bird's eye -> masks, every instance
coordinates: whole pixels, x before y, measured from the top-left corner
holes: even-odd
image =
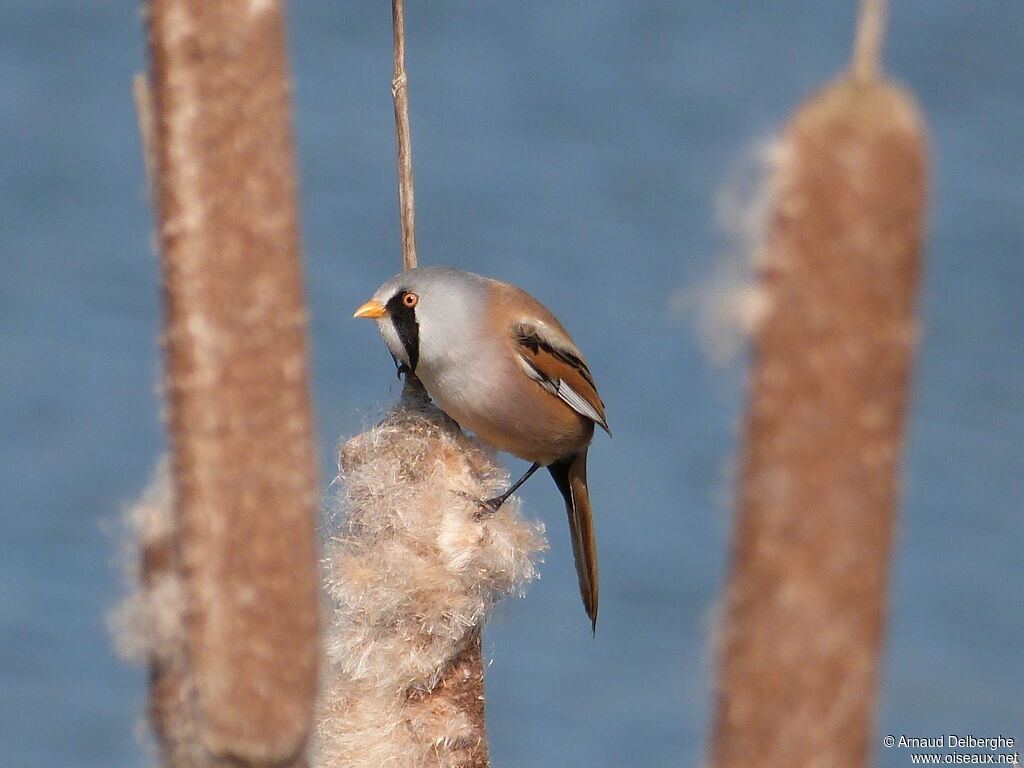
[[[410,308],[415,307],[418,302],[419,298],[417,294],[411,292],[407,292],[402,296],[402,301],[405,306]]]

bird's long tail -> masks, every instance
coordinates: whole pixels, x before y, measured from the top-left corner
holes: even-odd
[[[587,483],[587,448],[580,453],[561,461],[551,464],[548,468],[565,501],[580,592],[586,612],[592,623],[592,631],[596,633],[596,624],[598,612],[599,585],[596,541],[594,533],[592,513]]]

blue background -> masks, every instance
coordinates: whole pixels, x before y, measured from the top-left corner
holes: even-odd
[[[714,223],[716,193],[755,142],[774,131],[796,104],[845,65],[855,4],[628,1],[413,2],[406,11],[421,262],[448,263],[514,281],[554,308],[585,351],[602,389],[616,438],[598,437],[590,464],[602,556],[602,621],[592,641],[577,597],[561,503],[545,478],[526,486],[526,511],[547,521],[552,549],[527,599],[503,605],[487,633],[489,738],[496,766],[693,766],[702,759],[710,707],[709,636],[727,551],[729,478],[743,387],[742,366],[713,367],[694,329],[694,318],[671,311],[675,292],[701,284],[724,245]],[[157,396],[158,278],[129,82],[142,63],[141,11],[131,3],[6,0],[0,6],[0,360],[0,475],[4,526],[0,556],[0,756],[10,766],[145,766],[152,759],[134,735],[144,700],[144,672],[116,661],[103,623],[119,592],[112,524],[143,486],[164,445]],[[930,122],[935,167],[927,271],[923,291],[924,337],[917,368],[879,732],[926,737],[951,732],[1024,737],[1024,590],[1024,448],[1024,188],[1024,5],[1008,0],[897,2],[887,46],[889,69],[916,91]],[[349,316],[400,264],[394,180],[389,4],[301,2],[289,6],[306,262],[311,305],[317,415],[325,485],[333,470],[333,445],[374,421],[398,392],[390,359],[373,329]],[[881,765],[905,766],[907,754],[878,748]]]

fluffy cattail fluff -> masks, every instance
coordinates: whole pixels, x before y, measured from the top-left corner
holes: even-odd
[[[168,570],[144,582],[141,574],[143,553],[167,545],[173,534],[172,491],[166,459],[159,464],[152,480],[140,499],[125,510],[123,545],[125,549],[124,573],[129,592],[111,615],[109,623],[117,652],[126,660],[139,663],[172,655],[171,648],[181,646],[184,601],[181,581],[176,571]]]
[[[724,244],[708,275],[697,283],[680,288],[672,298],[672,311],[680,313],[693,313],[700,342],[713,363],[724,366],[736,361],[741,355],[766,314],[768,295],[757,275],[764,266],[765,251],[763,241],[777,190],[778,170],[784,163],[787,145],[775,135],[755,143],[721,185],[715,199],[716,219]]]
[[[153,682],[148,713],[152,727],[159,737],[163,765],[201,766],[208,764],[208,755],[202,746],[194,704],[196,697],[196,680],[189,668],[186,651],[186,623],[187,601],[184,581],[177,563],[173,489],[167,459],[159,463],[152,480],[139,501],[126,510],[124,544],[126,552],[124,568],[128,593],[111,614],[109,622],[116,648],[122,657],[133,662],[148,665]]]
[[[507,484],[507,474],[496,466],[491,453],[428,402],[420,386],[408,385],[401,404],[381,424],[343,444],[340,451],[340,495],[324,565],[330,619],[325,642],[328,664],[313,758],[316,766],[402,767],[486,765],[479,641],[481,627],[498,599],[518,593],[537,575],[536,562],[546,545],[541,524],[520,519],[517,500],[510,500],[495,513],[484,513],[477,500],[497,496]]]

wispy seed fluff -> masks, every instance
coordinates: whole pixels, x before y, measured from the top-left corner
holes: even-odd
[[[715,197],[716,220],[723,239],[723,246],[705,279],[676,291],[671,303],[675,312],[694,312],[699,340],[712,363],[723,366],[736,361],[756,333],[769,309],[768,295],[760,276],[767,268],[765,243],[769,220],[781,181],[789,163],[789,147],[780,137],[772,136],[758,142],[747,151],[721,185]]]
[[[147,664],[163,681],[157,693],[151,694],[149,713],[156,721],[153,725],[162,733],[160,752],[164,764],[197,766],[208,765],[196,716],[196,681],[188,666],[186,655],[186,604],[185,585],[176,561],[175,542],[174,494],[168,458],[159,462],[153,478],[140,500],[126,510],[123,521],[124,573],[128,592],[108,619],[117,649],[125,660]]]
[[[536,564],[546,544],[542,525],[518,517],[518,500],[510,500],[495,513],[484,513],[477,501],[498,495],[507,485],[508,475],[494,463],[493,454],[428,402],[421,388],[408,385],[401,404],[378,426],[348,441],[340,449],[339,497],[329,523],[333,528],[326,550],[325,579],[329,611],[326,644],[328,666],[313,755],[313,765],[403,768],[462,765],[472,743],[484,738],[479,726],[452,701],[428,696],[479,631],[494,605],[505,596],[520,593],[537,574]]]
[[[183,585],[177,572],[168,566],[144,578],[142,572],[143,552],[170,547],[174,532],[172,487],[166,458],[159,462],[152,479],[139,500],[125,510],[122,522],[123,571],[128,593],[108,618],[116,648],[123,659],[138,663],[146,663],[154,660],[165,661],[177,655],[184,644],[183,616],[185,607]]]

